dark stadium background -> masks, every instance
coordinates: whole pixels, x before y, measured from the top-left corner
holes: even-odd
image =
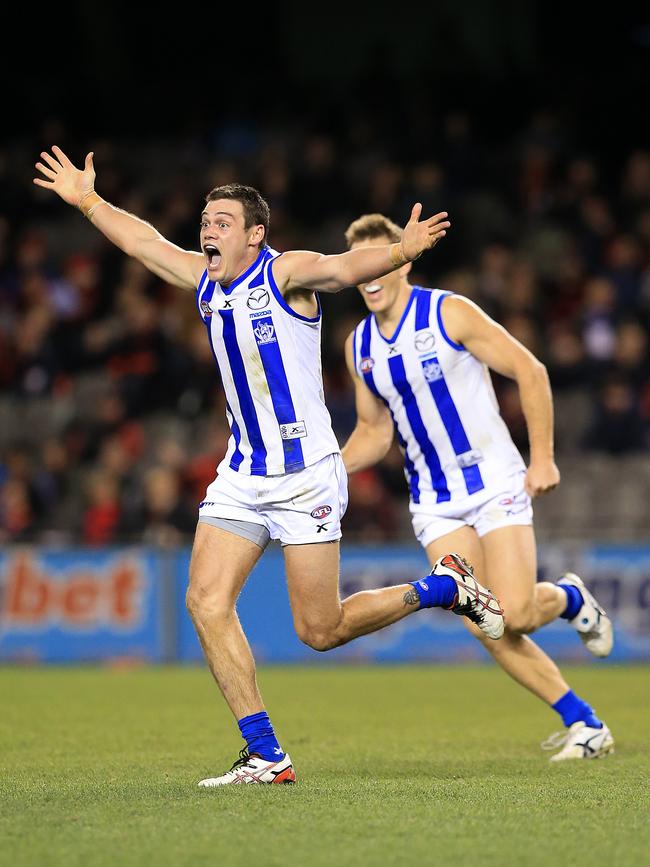
[[[623,2],[599,11],[581,4],[445,2],[395,8],[335,3],[309,8],[295,1],[258,8],[193,5],[166,13],[161,6],[120,2],[22,11],[0,62],[5,85],[0,151],[0,541],[5,544],[83,545],[102,552],[107,544],[143,543],[171,550],[190,544],[198,503],[226,446],[223,398],[202,328],[189,297],[166,286],[112,248],[77,213],[31,183],[39,151],[57,143],[78,163],[94,149],[100,195],[152,222],[181,246],[197,246],[197,218],[205,193],[217,183],[235,179],[257,185],[272,203],[271,244],[281,249],[342,250],[345,226],[360,213],[378,209],[403,222],[417,199],[429,213],[447,209],[453,224],[447,238],[414,268],[414,280],[471,295],[546,362],[554,390],[561,489],[536,503],[536,528],[542,544],[556,545],[648,544],[650,486],[650,157],[647,116],[650,19]],[[395,447],[380,467],[355,476],[344,531],[347,542],[394,542],[413,547],[399,453]],[[342,354],[344,338],[365,311],[354,289],[324,300],[323,360],[327,402],[341,443],[354,425],[354,406]],[[516,443],[526,451],[525,426],[514,385],[495,377],[498,398]],[[645,581],[645,565],[633,580]]]

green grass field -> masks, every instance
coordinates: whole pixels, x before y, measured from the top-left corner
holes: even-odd
[[[649,668],[591,665],[567,671],[574,690],[590,700],[607,720],[617,740],[617,753],[603,760],[550,766],[538,743],[557,727],[556,716],[493,668],[394,667],[372,668],[262,668],[259,680],[282,744],[290,752],[299,777],[297,786],[246,786],[200,791],[195,782],[229,767],[243,743],[205,669],[0,669],[0,864],[5,865],[262,865],[583,865],[635,865],[647,863],[650,841]]]

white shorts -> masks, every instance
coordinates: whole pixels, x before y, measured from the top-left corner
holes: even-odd
[[[487,491],[477,504],[475,497],[457,501],[437,504],[418,504],[410,503],[413,529],[420,544],[424,547],[439,538],[465,526],[473,526],[479,538],[500,527],[519,525],[531,525],[533,521],[533,513],[531,500],[524,488],[526,470],[508,476],[502,489],[495,493]]]
[[[218,477],[208,486],[204,500],[199,506],[199,518],[210,517],[250,522],[266,527],[272,539],[278,539],[284,544],[304,544],[335,541],[341,538],[341,521],[348,503],[347,476],[340,454],[334,453],[296,473],[270,477],[246,475],[236,472],[227,466],[221,467]]]

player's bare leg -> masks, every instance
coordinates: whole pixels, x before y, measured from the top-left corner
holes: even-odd
[[[566,607],[567,598],[563,590],[556,585],[548,582],[536,583],[537,570],[536,545],[533,527],[529,525],[501,527],[488,533],[480,539],[485,561],[485,577],[506,594],[508,624],[511,631],[521,633],[533,632],[560,616]],[[506,598],[502,602],[506,607]]]
[[[228,705],[236,719],[261,711],[264,706],[257,684],[253,657],[236,612],[236,601],[249,574],[263,552],[262,548],[249,540],[205,523],[198,522],[191,559],[189,587],[187,593],[187,606],[203,649],[209,667]]]
[[[562,717],[566,729],[546,742],[545,748],[564,747],[550,759],[555,762],[570,759],[598,758],[614,751],[614,742],[608,727],[598,719],[590,706],[571,691],[556,665],[544,651],[523,632],[529,630],[532,624],[548,622],[559,606],[561,613],[566,604],[565,598],[558,607],[554,592],[546,592],[543,584],[541,594],[536,594],[536,554],[532,527],[515,526],[494,530],[480,539],[472,528],[464,527],[433,542],[426,549],[432,563],[441,552],[451,547],[461,552],[475,563],[477,575],[501,599],[506,615],[506,632],[499,642],[487,641],[482,633],[466,620],[467,627],[480,640],[496,661],[512,678],[548,704]],[[519,633],[512,628],[510,611],[513,615],[514,626],[523,631]],[[552,585],[546,585],[552,590],[559,589]]]
[[[358,592],[341,603],[339,592],[339,571],[340,547],[338,542],[284,546],[284,554],[288,588],[296,632],[301,640],[314,649],[324,651],[343,644],[358,636],[372,632],[399,620],[418,609],[419,599],[412,585],[407,583],[393,587]]]
[[[423,607],[431,607],[442,603],[425,598],[425,592],[434,593],[436,581],[449,581],[451,597],[444,606],[455,612],[460,595],[467,604],[467,596],[464,582],[475,583],[470,570],[466,579],[455,570],[442,568],[430,578],[415,582],[402,584],[391,587],[359,592],[341,601],[339,593],[339,542],[287,545],[284,550],[288,587],[296,631],[301,640],[316,650],[325,651],[344,644],[358,637],[375,631],[398,621]],[[503,618],[497,602],[490,596],[490,600],[497,605],[498,615],[490,614],[491,622],[483,622],[483,628],[497,633],[492,636],[497,638],[503,631]],[[483,596],[488,595],[483,587]]]
[[[497,642],[485,640],[483,634],[466,619],[465,624],[475,637],[479,638],[498,664],[515,680],[547,703],[554,704],[569,688],[556,665],[541,648],[525,635],[515,630],[517,626],[529,625],[530,612],[535,610],[534,592],[536,571],[536,556],[532,533],[517,533],[530,527],[513,527],[503,528],[507,533],[499,537],[498,545],[489,545],[491,571],[487,566],[484,540],[503,531],[497,530],[480,539],[472,527],[463,527],[434,541],[427,546],[427,555],[431,564],[445,551],[454,550],[466,557],[474,566],[478,579],[492,590],[503,605],[506,621],[506,629],[503,637]],[[512,546],[508,547],[508,536],[515,537],[510,539]]]
[[[190,580],[187,596],[187,606],[191,615],[209,667],[227,703],[238,722],[241,733],[248,744],[227,773],[201,780],[201,788],[212,788],[230,784],[253,783],[293,783],[296,779],[290,757],[282,751],[265,710],[256,680],[254,659],[238,618],[235,607],[237,598],[251,570],[263,552],[262,548],[250,540],[199,521],[196,533],[190,569]]]

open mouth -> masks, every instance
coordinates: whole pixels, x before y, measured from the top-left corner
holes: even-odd
[[[369,295],[373,295],[380,291],[384,287],[379,283],[374,283],[367,285],[364,289],[365,293]]]
[[[208,264],[208,268],[216,268],[220,262],[221,256],[219,249],[215,245],[211,244],[206,244],[204,247],[204,251]]]

